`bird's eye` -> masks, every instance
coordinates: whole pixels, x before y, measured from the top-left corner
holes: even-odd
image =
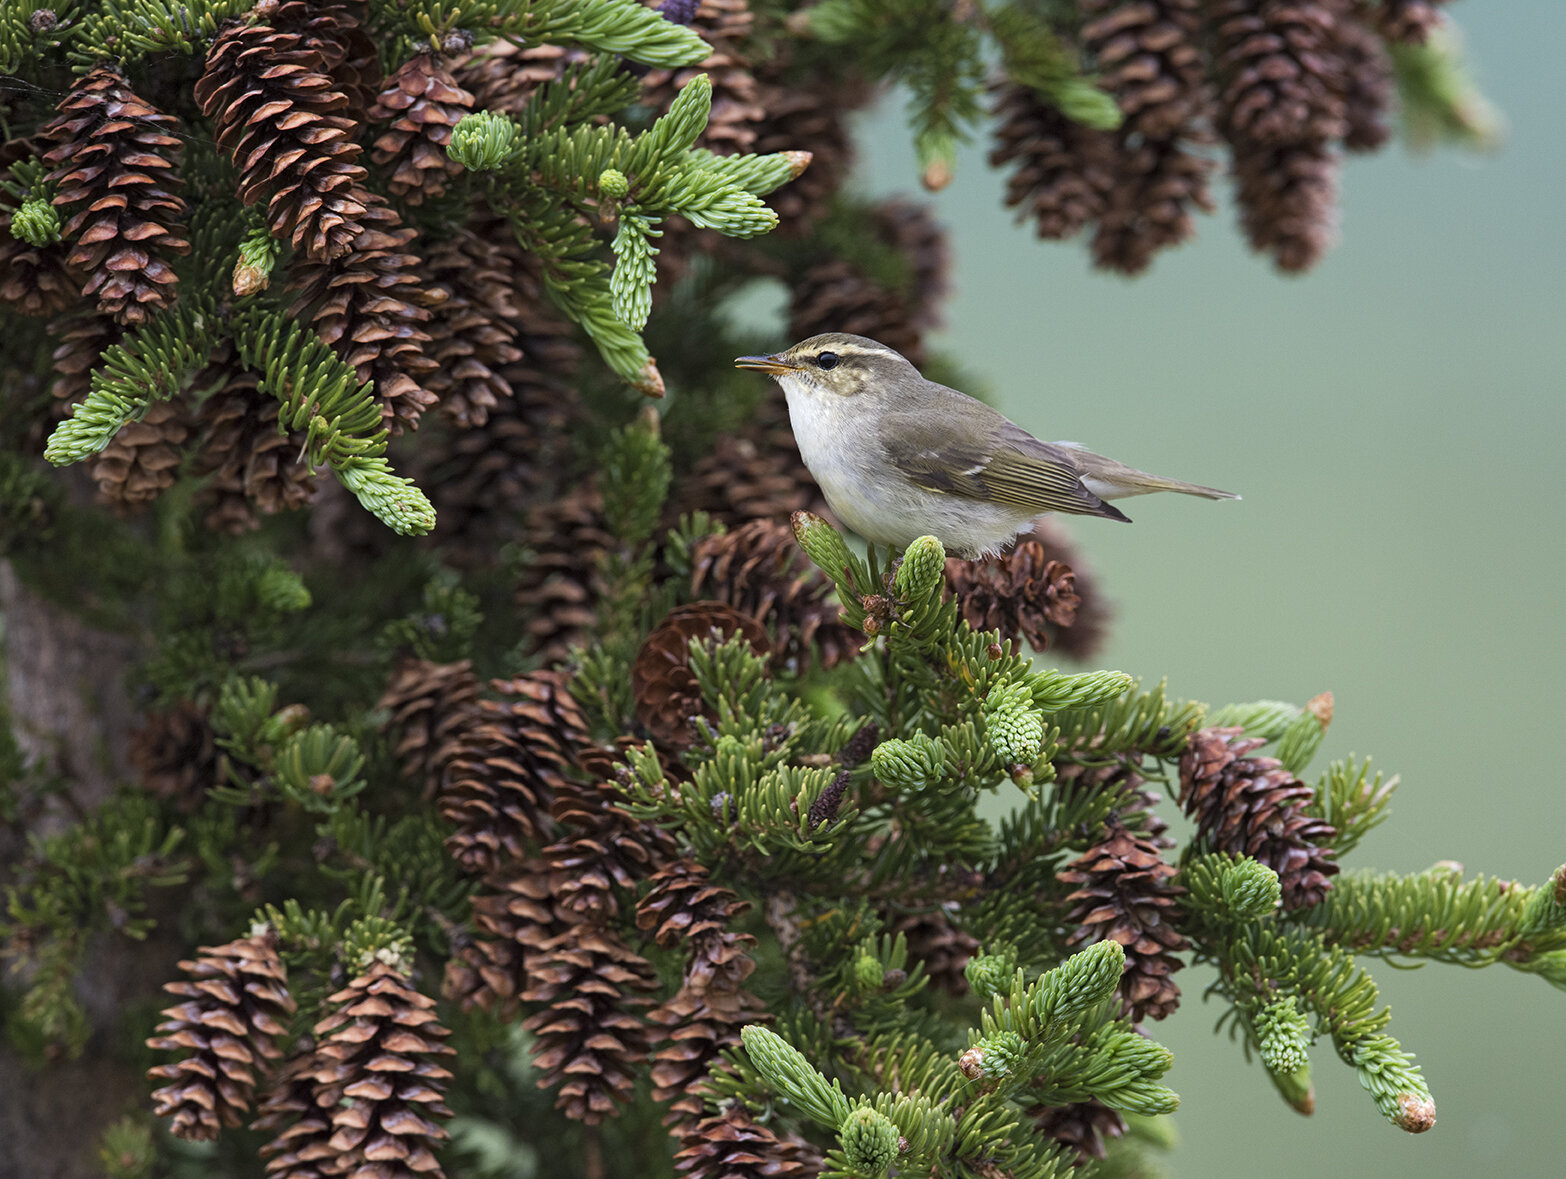
[[[824,370],[830,370],[838,365],[840,358],[836,353],[829,351],[823,351],[816,356],[815,360],[818,367]]]

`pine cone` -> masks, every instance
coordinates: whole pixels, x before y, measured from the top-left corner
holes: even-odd
[[[557,79],[566,65],[581,58],[581,51],[550,44],[535,44],[524,47],[498,38],[474,49],[470,54],[452,63],[452,70],[458,84],[473,93],[475,109],[500,111],[513,115],[520,114],[541,85]]]
[[[718,435],[710,450],[675,487],[670,502],[671,523],[686,513],[702,512],[735,529],[755,519],[786,520],[796,511],[805,510],[821,514],[827,510],[819,489],[801,459],[789,423],[786,403],[781,390],[771,386],[741,432]]]
[[[207,711],[188,699],[181,699],[170,710],[150,712],[146,717],[144,725],[131,733],[128,752],[131,763],[140,773],[142,787],[156,797],[169,801],[181,812],[190,813],[205,801],[208,790],[219,781],[218,755]]]
[[[761,87],[740,46],[750,34],[754,19],[746,0],[700,0],[691,20],[685,22],[714,48],[711,55],[699,63],[674,70],[652,69],[642,79],[641,104],[658,113],[666,112],[679,90],[698,74],[706,74],[712,85],[711,116],[698,144],[720,155],[754,152],[758,126],[767,118],[767,109],[760,103]],[[642,0],[650,7],[658,6],[650,0]]]
[[[1081,34],[1083,46],[1094,57],[1100,87],[1115,96],[1128,131],[1152,140],[1167,140],[1191,134],[1192,125],[1206,114],[1207,96],[1199,46],[1200,28],[1197,0],[1083,0],[1080,6],[1085,22]]]
[[[324,1179],[338,1154],[329,1145],[333,1135],[332,1110],[317,1100],[314,1067],[313,1041],[305,1038],[305,1047],[298,1049],[272,1081],[259,1104],[257,1117],[251,1124],[252,1131],[271,1132],[272,1136],[258,1151],[266,1161],[266,1174],[281,1179]]]
[[[1075,1153],[1075,1165],[1080,1166],[1092,1159],[1103,1160],[1106,1156],[1105,1140],[1120,1137],[1126,1133],[1127,1126],[1120,1114],[1095,1100],[1091,1100],[1060,1106],[1032,1105],[1024,1111],[1042,1134]]]
[[[587,722],[567,689],[565,675],[552,671],[535,671],[508,681],[496,681],[491,685],[507,699],[481,701],[476,711],[464,712],[468,724],[447,770],[438,803],[442,815],[456,826],[445,846],[463,869],[476,875],[500,871],[525,857],[529,841],[539,837],[541,821],[558,792],[566,788],[568,771],[576,765],[576,748],[586,740]]]
[[[525,544],[532,554],[514,598],[526,615],[527,654],[537,655],[550,665],[565,661],[573,648],[585,642],[597,623],[597,605],[606,591],[599,561],[615,542],[605,527],[601,492],[595,479],[586,478],[557,496],[540,502],[529,516],[524,530]]]
[[[1056,796],[1066,805],[1094,796],[1113,795],[1112,812],[1115,820],[1139,837],[1149,838],[1159,848],[1173,847],[1173,841],[1166,838],[1167,824],[1153,809],[1163,796],[1145,788],[1146,780],[1142,774],[1143,754],[1139,752],[1118,753],[1106,759],[1091,742],[1060,751],[1053,760]]]
[[[229,153],[240,170],[240,198],[248,205],[267,195],[270,231],[314,260],[326,261],[346,254],[360,232],[368,195],[354,120],[345,114],[353,108],[352,95],[330,75],[332,66],[346,60],[348,52],[325,36],[329,26],[300,27],[316,20],[355,24],[342,5],[317,5],[310,0],[285,0],[261,20],[230,23],[213,42],[194,92],[203,114],[213,123],[218,144]]]
[[[165,1019],[146,1043],[150,1048],[184,1053],[180,1060],[150,1069],[149,1077],[173,1082],[154,1092],[156,1117],[172,1117],[171,1131],[180,1138],[214,1140],[222,1128],[240,1126],[253,1098],[259,1073],[282,1054],[274,1041],[287,1032],[288,1018],[297,1007],[286,989],[286,975],[271,934],[257,934],[217,947],[200,947],[198,959],[179,963],[190,979],[166,983],[163,989],[186,1000],[162,1011]]]
[[[103,500],[127,509],[145,506],[175,482],[182,459],[182,448],[192,429],[192,415],[182,400],[154,400],[140,419],[128,422],[119,429],[93,462],[92,473]]]
[[[1361,11],[1368,9],[1382,37],[1389,41],[1415,45],[1424,44],[1434,29],[1444,20],[1439,8],[1448,0],[1378,0],[1378,3],[1361,5]]]
[[[1113,819],[1099,843],[1056,874],[1062,883],[1078,886],[1066,899],[1074,904],[1067,919],[1078,927],[1067,942],[1073,948],[1113,939],[1125,948],[1126,968],[1118,987],[1122,1003],[1133,1020],[1163,1019],[1179,1005],[1179,989],[1170,976],[1185,965],[1176,955],[1190,945],[1170,922],[1178,915],[1177,896],[1184,891],[1170,882],[1177,869],[1164,862],[1154,839],[1133,834]]]
[[[61,341],[53,351],[53,365],[56,376],[50,390],[58,417],[68,416],[72,407],[89,393],[91,372],[98,366],[104,351],[119,342],[123,332],[119,324],[110,316],[94,313],[61,317],[50,322],[48,330]]]
[[[0,302],[19,314],[37,317],[55,317],[75,302],[82,287],[82,277],[70,271],[67,263],[68,247],[62,240],[37,247],[12,233],[12,217],[23,201],[0,187]],[[0,175],[5,175],[12,165],[40,154],[42,145],[30,138],[19,138],[0,144]]]
[[[1392,65],[1387,51],[1380,38],[1354,15],[1345,14],[1338,19],[1334,31],[1334,48],[1342,63],[1341,75],[1346,126],[1343,142],[1348,151],[1367,152],[1380,147],[1391,137],[1391,130],[1387,122],[1395,88]]]
[[[768,196],[767,202],[779,216],[778,234],[785,238],[809,236],[816,222],[827,213],[853,165],[852,139],[847,124],[848,115],[867,104],[875,91],[856,71],[792,73],[786,60],[776,57],[755,70],[761,86],[757,100],[766,117],[755,129],[756,135],[751,151],[760,154],[788,151],[808,151],[813,158],[805,172]]]
[[[1281,147],[1308,143],[1323,144],[1339,139],[1346,130],[1340,60],[1333,51],[1339,3],[1335,0],[1208,0],[1208,14],[1214,40],[1212,66],[1218,82],[1218,128],[1228,141],[1262,147]]]
[[[1214,727],[1194,733],[1180,762],[1180,802],[1186,814],[1196,820],[1198,837],[1209,850],[1246,855],[1273,869],[1279,876],[1285,910],[1317,905],[1331,888],[1329,877],[1338,873],[1335,850],[1325,845],[1337,835],[1334,827],[1304,811],[1315,795],[1312,788],[1292,776],[1275,758],[1244,756],[1266,742],[1258,738],[1243,738],[1239,727]]]
[[[1215,207],[1207,185],[1214,162],[1191,149],[1211,138],[1203,131],[1194,131],[1190,136],[1165,139],[1145,139],[1123,127],[1118,135],[1115,179],[1090,247],[1095,264],[1101,268],[1133,276],[1145,271],[1158,251],[1182,244],[1196,234],[1192,210],[1211,212]]]
[[[539,1088],[558,1088],[555,1105],[569,1117],[592,1125],[616,1112],[615,1105],[629,1101],[648,1049],[649,1032],[636,1011],[648,1003],[640,994],[657,988],[656,973],[647,961],[629,949],[612,931],[588,925],[573,926],[540,950],[528,966],[528,989],[521,995],[524,1001],[546,1005],[522,1024],[533,1036],[533,1064],[543,1072]]]
[[[399,661],[390,682],[375,708],[388,714],[384,727],[398,735],[394,749],[405,777],[423,784],[422,797],[428,800],[439,790],[447,769],[463,749],[463,741],[478,723],[480,685],[473,674],[471,660],[445,664],[412,658]]]
[[[461,944],[446,966],[442,995],[459,1003],[464,1012],[476,1007],[504,1021],[513,1020],[520,1010],[520,996],[527,986],[534,962],[548,944],[565,930],[550,903],[558,880],[542,860],[534,857],[510,867],[491,891],[472,896],[473,922],[481,936]]]
[[[236,535],[260,527],[257,512],[268,515],[300,509],[316,495],[316,476],[309,466],[299,461],[306,442],[302,431],[280,431],[278,425],[280,402],[259,392],[257,374],[236,368],[231,358],[208,369],[213,381],[224,380],[225,386],[202,401],[197,418],[204,431],[195,454],[192,472],[196,477],[210,476],[197,493],[197,501],[209,505],[204,520],[210,529]]]
[[[683,1127],[680,1150],[675,1154],[676,1174],[683,1179],[791,1179],[819,1174],[825,1163],[815,1146],[796,1137],[780,1138],[768,1127],[754,1121],[741,1103],[734,1102],[721,1113]]]
[[[556,876],[550,901],[558,922],[565,924],[591,923],[600,925],[617,919],[620,911],[620,897],[633,894],[641,882],[677,856],[678,848],[670,835],[657,825],[634,820],[620,808],[622,793],[610,778],[625,767],[619,756],[591,750],[583,755],[584,770],[595,779],[589,786],[570,785],[556,795],[550,811],[561,836],[543,851],[542,858]]]
[[[637,928],[652,932],[655,942],[664,949],[688,946],[687,963],[680,990],[650,1014],[649,1022],[664,1029],[663,1042],[652,1055],[653,1099],[671,1104],[666,1121],[698,1119],[703,1111],[704,1097],[701,1087],[710,1066],[724,1049],[740,1043],[739,1028],[760,1018],[762,1005],[742,987],[756,966],[748,951],[757,943],[755,937],[730,930],[730,923],[751,906],[726,889],[712,884],[705,866],[686,858],[659,870],[636,910]]]
[[[407,251],[418,231],[404,225],[396,212],[379,197],[366,192],[355,238],[330,260],[312,255],[296,261],[291,281],[300,293],[288,314],[311,321],[318,335],[354,368],[358,382],[373,381],[384,419],[392,434],[416,428],[421,414],[436,403],[436,396],[421,384],[438,366],[423,348],[431,339],[426,327],[433,307],[439,307],[446,297],[445,289],[424,284],[420,259]]]
[[[507,367],[522,359],[523,353],[516,345],[519,310],[515,302],[516,292],[497,252],[470,232],[463,231],[431,247],[425,262],[433,285],[437,283],[446,295],[439,311],[428,326],[432,339],[428,352],[435,365],[425,382],[432,393],[439,398],[443,413],[462,428],[483,425],[502,399],[510,399],[513,391],[503,375]]]
[[[1021,639],[1041,652],[1057,642],[1076,658],[1091,656],[1102,636],[1102,607],[1090,598],[1085,611],[1076,573],[1061,557],[1073,555],[1053,531],[1035,530],[1008,554],[979,561],[949,558],[946,565],[946,583],[963,617],[976,631],[997,630],[1014,644]],[[1083,630],[1076,634],[1080,613]]]
[[[960,997],[969,993],[969,984],[964,971],[967,963],[979,949],[979,941],[954,923],[949,912],[942,908],[922,912],[902,914],[887,926],[887,934],[905,934],[910,959],[924,964],[926,974],[933,986],[951,995]]]
[[[637,655],[631,673],[638,718],[657,739],[676,749],[688,748],[697,738],[691,722],[705,714],[700,688],[689,665],[689,642],[693,639],[720,642],[740,633],[758,656],[769,656],[772,648],[762,627],[755,619],[717,601],[698,601],[674,609],[649,635]]]
[[[443,1175],[432,1148],[449,1136],[440,1122],[452,1114],[443,1101],[444,1084],[452,1074],[429,1058],[455,1052],[441,1041],[451,1033],[436,1020],[435,1001],[415,990],[406,976],[387,964],[377,960],[328,1001],[339,1008],[314,1026],[317,1043],[313,1060],[316,1106],[329,1112],[332,1134],[326,1145],[334,1157],[322,1168],[332,1173],[394,1178]]]
[[[391,122],[390,128],[376,139],[372,152],[373,163],[390,172],[386,182],[389,191],[414,206],[445,193],[448,179],[462,170],[445,152],[455,124],[474,108],[474,95],[461,87],[449,69],[428,51],[411,57],[388,78],[367,115],[371,120]]]
[[[1074,122],[1028,87],[1007,82],[997,88],[995,143],[988,160],[995,169],[1014,162],[1017,166],[1007,182],[1005,204],[1017,210],[1018,220],[1032,218],[1038,238],[1053,240],[1067,240],[1097,220],[1106,209],[1116,170],[1115,135]]]
[[[1307,270],[1331,248],[1336,239],[1336,194],[1340,161],[1330,149],[1316,145],[1276,148],[1237,147],[1233,148],[1233,175],[1243,228],[1253,249],[1271,254],[1278,268],[1289,273]]]
[[[179,124],[138,97],[116,67],[100,64],[81,78],[59,106],[61,114],[44,127],[42,135],[58,144],[43,159],[54,166],[48,180],[58,187],[53,204],[80,207],[61,228],[65,239],[74,242],[66,264],[89,275],[81,294],[96,297],[99,311],[125,324],[142,323],[152,310],[163,308],[173,299],[177,277],[166,258],[189,252],[189,243],[177,228],[187,215],[186,203],[171,191],[179,184],[180,139],[171,132]]]
[[[691,594],[720,601],[763,623],[771,632],[779,659],[790,672],[804,670],[815,652],[823,668],[856,657],[864,636],[841,622],[833,583],[805,559],[785,519],[757,519],[731,532],[703,537],[691,550]]]

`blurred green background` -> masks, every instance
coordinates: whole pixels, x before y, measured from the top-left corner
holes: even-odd
[[[1555,740],[1562,727],[1563,584],[1566,580],[1566,238],[1561,197],[1566,191],[1566,6],[1556,0],[1455,4],[1479,78],[1510,124],[1501,152],[1484,158],[1448,151],[1412,158],[1398,145],[1348,164],[1341,189],[1341,243],[1311,275],[1288,280],[1245,250],[1226,201],[1192,242],[1132,282],[1091,271],[1081,243],[1039,243],[1002,208],[1003,176],[985,165],[985,144],[967,150],[953,186],[932,199],[953,240],[955,296],[934,344],[986,383],[993,403],[1042,438],[1077,440],[1147,470],[1243,492],[1240,504],[1156,496],[1127,503],[1135,526],[1080,521],[1073,532],[1119,608],[1102,664],[1169,682],[1173,693],[1214,702],[1336,693],[1337,715],[1312,771],[1352,751],[1403,777],[1388,819],[1346,865],[1411,872],[1448,858],[1475,872],[1540,883],[1566,858],[1566,812]],[[1237,1046],[1211,1032],[1221,1007],[1201,1001],[1210,971],[1185,970],[1181,1011],[1152,1030],[1177,1056],[1168,1081],[1183,1097],[1176,1176],[1559,1176],[1566,1135],[1558,1088],[1566,1039],[1566,997],[1539,980],[1497,966],[1482,974],[1434,964],[1408,972],[1370,961],[1404,1047],[1417,1055],[1437,1101],[1439,1125],[1417,1138],[1389,1126],[1327,1043],[1313,1052],[1318,1108],[1310,1119],[1291,1112]],[[875,195],[916,189],[916,172],[896,96],[862,127],[861,187]]]

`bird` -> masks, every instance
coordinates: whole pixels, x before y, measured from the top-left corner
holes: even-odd
[[[920,536],[934,535],[950,554],[976,560],[1001,553],[1042,514],[1056,512],[1131,522],[1110,500],[1165,490],[1217,500],[1241,498],[1232,492],[1148,474],[1070,442],[1043,442],[976,398],[927,379],[899,352],[870,338],[842,332],[814,335],[776,354],[737,357],[735,367],[770,374],[783,388],[799,453],[839,521],[872,544],[903,549]]]

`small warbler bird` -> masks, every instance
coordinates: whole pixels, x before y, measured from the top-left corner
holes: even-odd
[[[1106,500],[1165,490],[1215,499],[1238,499],[1233,493],[1147,474],[1069,442],[1043,443],[993,409],[963,393],[928,380],[900,353],[871,339],[841,332],[813,336],[775,355],[737,357],[736,366],[774,375],[786,394],[793,431],[803,460],[838,519],[873,544],[904,548],[919,536],[934,535],[951,554],[974,559],[999,552],[1044,513],[1059,512],[1130,521]]]

